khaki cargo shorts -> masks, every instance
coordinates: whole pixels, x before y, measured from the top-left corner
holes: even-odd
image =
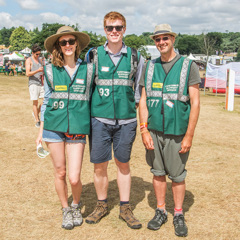
[[[188,160],[189,152],[182,154],[178,153],[181,148],[181,143],[184,136],[179,136],[165,135],[158,131],[150,130],[150,133],[153,139],[154,145],[154,150],[146,150],[146,159],[148,164],[151,168],[151,172],[156,176],[163,176],[168,175],[169,179],[170,179],[174,182],[183,182],[186,177],[187,170],[185,168],[187,160]]]

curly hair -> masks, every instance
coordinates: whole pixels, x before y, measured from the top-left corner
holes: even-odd
[[[59,40],[57,40],[53,46],[52,57],[52,63],[54,66],[63,67],[64,65],[64,59],[63,54],[61,48],[59,44]],[[75,56],[75,62],[77,62],[77,58],[78,59],[81,52],[81,50],[79,46],[79,43],[76,47]]]

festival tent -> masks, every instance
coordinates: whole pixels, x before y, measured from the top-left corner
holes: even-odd
[[[31,54],[31,49],[27,47],[26,48],[20,51],[20,53],[25,54]]]
[[[191,52],[187,58],[189,58],[191,60],[197,60],[192,54]]]
[[[20,61],[24,60],[24,56],[23,56],[20,54],[18,54],[14,52],[13,54],[5,55],[4,56],[4,60],[16,61]]]
[[[224,89],[226,88],[227,76],[227,69],[230,69],[234,71],[235,73],[235,92],[238,92],[240,89],[240,62],[232,62],[227,64],[221,65],[216,65],[209,63],[207,65],[206,76],[205,83],[205,87],[209,87],[217,89]]]

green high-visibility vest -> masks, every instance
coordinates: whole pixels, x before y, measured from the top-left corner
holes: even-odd
[[[181,57],[173,66],[166,76],[162,66],[160,58],[153,60],[148,62],[145,77],[145,85],[147,100],[147,105],[149,114],[148,117],[148,128],[154,130],[162,132],[165,134],[176,135],[184,135],[186,132],[188,126],[190,110],[190,101],[188,91],[188,80],[191,64],[191,60]]]
[[[51,64],[45,66],[44,70],[46,78],[48,84],[52,89],[52,93],[48,103],[46,109],[44,116],[44,129],[54,131],[72,134],[90,134],[90,105],[89,103],[93,80],[95,70],[95,66],[91,63],[88,64],[82,61],[72,82],[68,72],[63,68],[57,67]]]
[[[131,48],[127,48],[127,54],[123,54],[116,67],[112,61],[107,52],[105,51],[103,46],[97,48],[96,54],[94,62],[96,64],[96,68],[95,85],[92,97],[91,110],[91,117],[97,117],[113,119],[126,119],[135,118],[136,116],[135,102],[133,86],[134,84],[133,77],[133,73],[134,69],[131,52]]]

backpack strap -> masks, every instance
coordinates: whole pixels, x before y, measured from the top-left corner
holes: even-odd
[[[138,57],[138,53],[136,49],[135,48],[131,48],[131,72],[129,76],[129,79],[132,79],[133,76],[135,81],[135,76],[136,74],[139,61],[140,55]]]
[[[93,62],[94,56],[94,50],[98,48],[97,47],[93,47],[89,49],[86,55],[86,58],[87,62]]]
[[[87,53],[87,62],[90,62],[95,64],[95,80],[98,80],[98,58],[97,47],[93,47],[92,49],[91,47]]]

